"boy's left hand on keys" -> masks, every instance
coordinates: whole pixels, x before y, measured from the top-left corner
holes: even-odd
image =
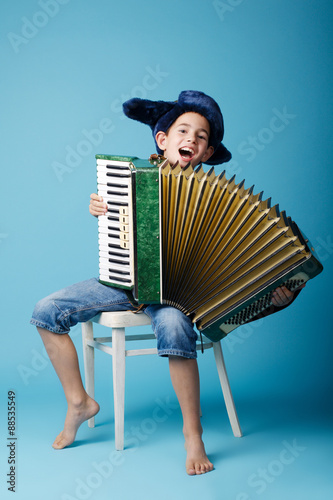
[[[92,215],[96,217],[100,215],[105,215],[107,212],[107,204],[103,202],[103,198],[95,193],[90,194],[90,200],[89,211]]]
[[[273,292],[272,297],[272,302],[274,306],[279,307],[285,306],[289,304],[294,298],[294,292],[289,291],[287,287],[283,286],[279,287]],[[304,284],[300,286],[297,290],[298,290],[305,287],[305,282]]]

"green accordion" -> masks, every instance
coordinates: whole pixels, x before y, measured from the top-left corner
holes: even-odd
[[[272,291],[283,284],[292,291],[321,272],[322,267],[309,243],[294,222],[275,206],[271,207],[269,200],[262,201],[261,194],[253,194],[253,188],[244,188],[244,181],[236,185],[234,178],[228,180],[224,172],[216,176],[213,168],[206,173],[201,166],[194,171],[190,164],[182,170],[179,165],[171,166],[166,159],[160,164],[132,157],[96,155],[97,165],[98,193],[108,205],[108,214],[99,217],[99,279],[103,284],[130,290],[138,304],[163,303],[177,308],[190,317],[200,332],[213,341],[219,340],[240,325],[247,322],[270,307]]]

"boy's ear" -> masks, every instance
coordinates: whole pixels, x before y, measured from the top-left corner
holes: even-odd
[[[160,150],[161,149],[163,152],[166,148],[166,138],[167,136],[165,132],[161,131],[160,131],[156,133],[155,139],[157,144]]]
[[[202,159],[203,164],[204,163],[213,155],[214,151],[214,150],[213,146],[209,146],[206,151]]]

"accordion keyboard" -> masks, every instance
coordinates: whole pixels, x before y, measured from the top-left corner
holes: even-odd
[[[131,287],[134,283],[133,260],[132,207],[131,172],[129,166],[121,162],[97,159],[97,170],[98,194],[108,206],[108,211],[106,215],[100,216],[98,221],[99,229],[99,276],[101,281],[107,283],[114,283],[126,287]]]

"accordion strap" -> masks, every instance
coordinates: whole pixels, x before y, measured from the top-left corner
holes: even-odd
[[[139,304],[134,298],[131,290],[124,290],[126,294],[128,299],[132,306],[136,308],[136,310],[131,312],[136,313],[141,312],[146,306],[146,304]]]

